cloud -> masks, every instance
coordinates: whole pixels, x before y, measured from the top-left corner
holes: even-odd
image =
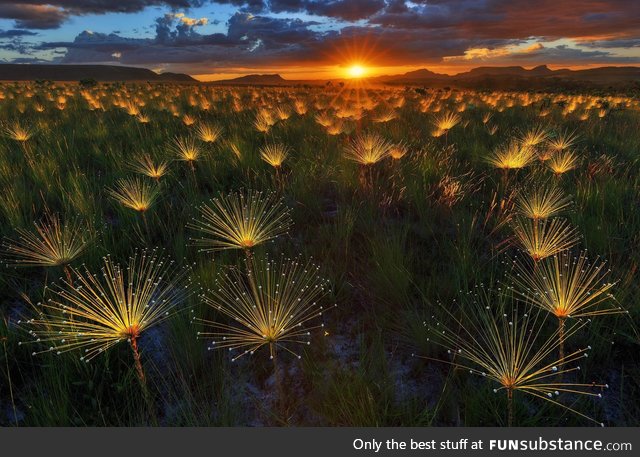
[[[0,30],[0,40],[6,38],[12,38],[28,36],[34,36],[38,34],[29,30],[15,29],[12,30]]]
[[[558,45],[553,47],[545,47],[535,54],[535,59],[531,62],[567,65],[576,65],[588,63],[611,64],[627,64],[640,63],[638,57],[621,56],[615,55],[607,51],[597,50],[591,51],[570,47],[567,45]],[[515,59],[528,59],[526,55],[523,54],[514,56]]]
[[[371,18],[371,22],[391,28],[418,29],[426,27],[453,30],[458,34],[476,38],[526,39],[533,37],[544,37],[549,39],[612,35],[627,33],[637,36],[640,32],[640,3],[626,0],[539,0],[535,1],[523,0],[415,0],[411,2],[390,2],[385,10]]]
[[[242,7],[244,12],[259,13],[268,12],[267,2],[263,0],[211,0],[214,2],[220,4],[225,4],[232,5],[238,7]]]
[[[588,51],[563,44],[554,46],[545,46],[541,43],[535,43],[525,47],[508,46],[491,49],[487,48],[472,48],[465,50],[463,55],[445,57],[444,61],[448,63],[484,64],[489,63],[493,65],[512,65],[516,63],[522,65],[557,64],[570,65],[592,63],[601,63],[605,64],[618,63],[637,63],[638,59],[626,56],[617,56],[607,51],[600,50],[594,51]]]
[[[230,66],[248,67],[299,65],[337,65],[357,60],[374,65],[435,65],[439,64],[468,65],[478,62],[535,64],[559,62],[563,58],[585,63],[640,63],[640,56],[620,55],[618,48],[631,49],[640,46],[640,3],[623,0],[539,0],[535,2],[520,0],[197,0],[50,0],[46,3],[33,0],[26,4],[0,0],[0,13],[11,4],[14,20],[38,20],[40,28],[52,27],[74,15],[115,11],[132,12],[149,6],[163,5],[169,8],[151,24],[140,24],[140,28],[156,31],[152,38],[129,37],[119,33],[83,32],[71,41],[45,41],[35,44],[19,44],[25,52],[62,52],[58,60],[65,63],[118,62],[129,65],[168,66],[173,70],[195,73],[221,70]],[[209,17],[194,16],[187,7],[210,3],[233,5],[239,9],[228,18],[225,32],[206,34]],[[33,14],[27,19],[25,6],[52,12],[51,16]],[[115,28],[111,22],[105,32]],[[26,13],[19,19],[16,11]]]
[[[640,47],[640,38],[613,38],[609,39],[587,40],[579,41],[579,45],[594,48],[631,48]]]
[[[50,29],[59,28],[69,17],[90,14],[121,13],[129,13],[138,12],[150,6],[165,6],[175,9],[183,9],[204,5],[212,0],[83,0],[47,0],[43,1],[31,0],[22,1],[8,0],[0,0],[0,18],[14,20],[16,27],[30,29]]]
[[[228,22],[228,30],[227,35],[230,40],[240,43],[244,42],[249,43],[259,41],[263,43],[266,48],[295,46],[308,44],[321,34],[310,30],[309,26],[318,24],[316,22],[306,21],[299,19],[286,19],[263,16],[255,16],[251,14],[238,12],[231,17]]]
[[[521,53],[525,54],[529,54],[534,53],[543,49],[544,49],[544,45],[541,43],[535,43],[521,50]]]
[[[247,12],[238,12],[229,19],[227,33],[201,34],[197,30],[205,21],[188,17],[181,14],[170,13],[156,19],[156,34],[154,38],[127,38],[115,33],[81,32],[72,42],[45,42],[35,45],[33,50],[42,51],[66,49],[65,55],[55,61],[59,63],[118,62],[123,64],[152,66],[167,65],[178,71],[193,71],[198,67],[210,71],[214,68],[223,68],[230,65],[263,65],[275,62],[292,62],[304,58],[310,49],[320,49],[323,39],[336,32],[315,32],[310,29],[316,22],[253,15]]]
[[[494,59],[498,59],[506,57],[514,57],[522,55],[532,55],[537,53],[541,50],[546,48],[540,43],[535,43],[524,48],[520,48],[516,46],[507,46],[495,48],[489,48],[485,47],[481,48],[471,48],[466,50],[462,56],[450,56],[444,57],[444,61],[450,62],[461,61],[481,61]]]
[[[386,5],[383,0],[340,0],[330,1],[319,0],[303,2],[307,12],[316,15],[342,19],[350,21],[368,18],[376,13],[380,12]]]
[[[12,38],[28,36],[34,36],[38,35],[38,33],[27,30],[20,29],[2,30],[0,28],[0,39]]]
[[[382,11],[388,4],[383,0],[271,0],[269,3],[269,11],[276,13],[298,13],[303,12],[309,14],[331,18],[336,18],[348,21],[354,21],[368,18],[377,13]]]
[[[156,28],[156,41],[162,43],[179,40],[184,40],[188,41],[188,38],[198,38],[201,36],[196,33],[196,28],[208,24],[208,18],[191,18],[182,13],[168,13],[161,17],[156,19],[155,30]]]
[[[16,58],[9,61],[6,59],[2,59],[3,64],[4,63],[23,64],[45,64],[52,63],[48,60],[36,57],[22,57],[20,58]]]
[[[49,29],[58,28],[69,16],[67,12],[61,8],[54,6],[43,4],[32,4],[12,3],[0,2],[0,18],[10,19],[14,20],[15,26],[22,29]]]

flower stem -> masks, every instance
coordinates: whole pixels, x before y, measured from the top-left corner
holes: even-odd
[[[558,338],[559,342],[558,344],[559,356],[558,361],[559,359],[559,369],[561,370],[564,363],[565,355],[565,347],[564,349],[565,341],[565,324],[566,318],[562,317],[559,317],[558,322],[559,327],[558,330]]]
[[[274,403],[276,420],[280,423],[284,418],[284,412],[283,401],[284,397],[283,393],[282,378],[281,369],[279,365],[275,347],[274,348],[272,344],[272,352],[271,357],[273,364],[274,375],[275,391],[275,399]]]
[[[507,404],[508,414],[508,427],[512,427],[513,425],[513,391],[510,387],[507,390],[508,406]]]
[[[135,365],[138,377],[142,385],[146,385],[146,380],[143,368],[141,362],[137,342],[137,336],[132,336],[130,340],[130,344],[132,349],[134,360]]]
[[[14,421],[15,425],[18,426],[18,422],[16,409],[14,397],[13,393],[13,389],[10,370],[9,365],[9,360],[6,343],[6,338],[2,340],[5,358],[6,366],[6,371],[8,382],[10,398],[12,406]]]
[[[250,249],[244,249],[245,256],[246,260],[247,271],[247,275],[249,278],[253,278],[253,268],[252,264],[253,260],[253,254]]]
[[[65,274],[68,284],[73,287],[73,280],[71,271],[70,267],[66,264],[63,265],[63,270]]]

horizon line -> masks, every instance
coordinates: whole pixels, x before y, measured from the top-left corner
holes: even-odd
[[[526,65],[480,65],[456,72],[437,71],[437,67],[433,70],[427,66],[407,66],[405,71],[396,73],[386,72],[358,77],[339,76],[325,77],[320,76],[314,78],[304,77],[291,79],[286,70],[262,72],[254,71],[231,73],[189,73],[177,71],[165,71],[144,66],[131,65],[114,62],[70,63],[46,62],[25,62],[21,63],[5,62],[0,62],[0,66],[5,65],[35,66],[39,65],[46,66],[101,66],[131,68],[151,71],[159,75],[167,74],[186,75],[198,82],[209,83],[229,81],[254,76],[267,76],[280,77],[283,81],[296,82],[342,81],[362,81],[387,77],[403,76],[407,74],[424,70],[440,76],[455,77],[482,68],[489,69],[493,68],[497,69],[516,68],[530,71],[539,68],[545,68],[553,72],[564,71],[573,71],[592,70],[608,68],[635,68],[640,69],[640,64],[596,65],[578,65],[573,67],[550,64]],[[213,75],[221,77],[214,79],[201,79]]]

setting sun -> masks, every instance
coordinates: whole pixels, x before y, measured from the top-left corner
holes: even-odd
[[[366,72],[366,70],[363,66],[359,65],[351,65],[347,70],[349,77],[354,78],[359,78],[364,76]]]

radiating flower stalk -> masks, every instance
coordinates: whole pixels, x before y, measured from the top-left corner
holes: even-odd
[[[178,160],[187,162],[192,173],[192,177],[195,183],[196,180],[195,175],[195,163],[202,157],[202,152],[199,146],[195,142],[194,138],[188,137],[190,138],[175,138],[171,147]]]
[[[312,332],[324,328],[322,317],[325,311],[322,301],[329,292],[328,282],[319,276],[319,267],[296,259],[282,259],[278,262],[267,259],[259,260],[250,256],[246,261],[246,274],[238,269],[232,269],[218,278],[215,287],[202,295],[202,300],[229,321],[194,318],[207,329],[198,333],[199,337],[213,340],[209,349],[227,349],[234,353],[233,361],[247,355],[252,355],[264,347],[268,349],[269,357],[273,363],[278,410],[282,404],[283,396],[281,373],[278,362],[280,350],[300,359],[301,355],[296,348],[310,345]]]
[[[359,164],[360,168],[360,174],[359,178],[362,189],[366,191],[371,191],[373,187],[373,166],[377,163],[389,156],[393,145],[385,139],[377,134],[373,133],[358,134],[347,147],[345,153],[346,158]]]
[[[115,200],[127,208],[143,214],[148,211],[156,200],[159,194],[158,188],[154,185],[148,182],[143,181],[138,178],[124,178],[117,181],[115,187],[107,190],[107,193]]]
[[[133,210],[141,214],[146,231],[149,235],[149,230],[146,213],[156,201],[159,195],[159,189],[157,185],[143,180],[139,178],[124,178],[117,181],[115,187],[107,190],[108,195],[125,207]]]
[[[571,199],[563,193],[559,187],[555,185],[549,186],[539,186],[527,192],[523,192],[519,193],[516,201],[516,209],[521,216],[534,220],[539,220],[546,219],[557,216],[570,207],[571,203]]]
[[[502,170],[502,180],[503,188],[507,188],[509,171],[523,168],[529,165],[533,159],[535,152],[533,147],[518,141],[513,140],[505,145],[499,147],[487,158],[487,162],[492,166],[498,169]]]
[[[74,350],[82,350],[81,360],[87,362],[125,340],[131,349],[138,378],[143,385],[146,379],[139,352],[139,339],[146,330],[159,324],[176,312],[178,306],[183,305],[191,289],[189,282],[183,283],[189,269],[179,269],[173,261],[166,261],[154,251],[141,251],[131,256],[126,266],[121,266],[113,261],[110,256],[103,258],[103,266],[98,274],[90,272],[86,267],[79,269],[71,268],[75,284],[66,279],[46,290],[54,296],[36,305],[38,316],[25,322],[34,343],[48,343],[47,349],[32,352],[34,355],[45,352],[62,353]]]
[[[289,154],[289,149],[286,145],[278,143],[264,145],[260,150],[260,158],[275,169],[275,174],[274,179],[276,188],[281,192],[284,188],[284,179],[282,169],[283,164]]]
[[[199,139],[205,143],[210,144],[214,143],[221,137],[222,133],[222,128],[216,125],[203,124],[199,124],[196,130],[196,133]]]
[[[166,175],[168,171],[168,162],[154,162],[152,158],[148,155],[144,155],[137,158],[132,168],[138,173],[146,176],[153,179],[158,183],[162,177]]]
[[[202,251],[215,251],[229,249],[242,249],[248,261],[252,259],[252,248],[287,233],[293,224],[290,214],[290,210],[275,193],[265,193],[257,191],[249,190],[221,195],[198,207],[198,217],[193,219],[187,227],[203,234],[198,238],[192,239],[194,244],[201,247]],[[253,263],[247,262],[249,269]]]
[[[541,260],[559,253],[568,249],[577,244],[580,238],[579,234],[576,229],[569,224],[567,220],[559,218],[547,219],[531,219],[517,218],[512,226],[515,237],[515,243],[530,256],[534,263],[534,267]]]
[[[597,260],[592,263],[589,262],[586,251],[574,256],[568,251],[554,255],[540,262],[539,268],[531,271],[524,265],[516,261],[516,270],[513,276],[514,292],[528,302],[555,316],[558,320],[558,337],[559,361],[564,359],[565,333],[566,319],[589,318],[602,315],[628,313],[622,307],[614,304],[615,300],[610,291],[614,287],[615,283],[605,281],[606,276],[611,272],[604,268],[605,263]]]
[[[34,129],[22,126],[16,121],[13,125],[4,127],[4,136],[20,144],[23,149],[24,155],[29,164],[33,167],[35,164],[32,151],[30,145],[30,141],[36,132]]]
[[[513,402],[515,393],[520,392],[559,406],[594,422],[594,419],[556,400],[562,393],[598,397],[603,395],[591,389],[605,389],[607,385],[592,383],[564,382],[557,379],[558,375],[580,372],[580,367],[574,364],[588,355],[589,346],[577,350],[558,360],[552,355],[558,347],[560,330],[556,329],[548,338],[544,334],[544,324],[547,314],[537,308],[529,306],[520,311],[518,307],[505,301],[507,297],[497,298],[481,288],[470,295],[458,317],[453,311],[445,310],[451,325],[439,321],[434,317],[424,323],[428,330],[429,340],[445,348],[454,358],[449,361],[441,361],[492,381],[498,385],[494,392],[505,391],[507,399],[507,425],[513,426]],[[564,338],[570,338],[587,324],[587,319],[576,319],[565,330]]]
[[[578,156],[573,152],[569,150],[563,150],[555,153],[547,162],[548,166],[557,178],[561,177],[561,176],[569,171],[574,169],[578,166],[579,160]]]
[[[28,128],[23,127],[18,123],[14,123],[13,125],[4,128],[4,133],[7,137],[16,142],[25,143],[31,139],[35,132]]]
[[[573,147],[579,140],[579,136],[574,132],[565,131],[553,136],[548,139],[548,144],[549,148],[555,152],[562,152],[567,150]]]
[[[323,323],[313,323],[322,317],[325,307],[319,303],[329,291],[327,281],[319,276],[319,267],[296,259],[282,259],[278,262],[269,259],[261,260],[252,257],[244,260],[253,265],[245,270],[253,272],[246,274],[235,268],[219,277],[214,288],[202,296],[203,301],[217,311],[230,319],[230,323],[197,319],[213,330],[209,332],[200,332],[198,336],[212,338],[211,349],[224,348],[239,352],[231,359],[234,361],[246,355],[253,354],[263,347],[267,347],[271,359],[275,358],[279,349],[298,358],[302,357],[294,348],[300,345],[305,346],[310,344],[309,338],[312,330],[323,328]]]
[[[449,145],[448,144],[448,134],[451,129],[460,123],[462,117],[456,113],[450,112],[448,113],[444,113],[439,116],[435,118],[433,122],[435,129],[432,133],[432,136],[437,138],[444,135],[445,139],[445,146]]]
[[[520,138],[521,143],[526,147],[536,148],[542,145],[546,142],[549,137],[549,133],[543,126],[539,125],[532,128],[523,134]]]
[[[47,212],[41,220],[33,223],[35,231],[30,231],[20,228],[16,230],[19,237],[15,240],[6,239],[3,243],[3,250],[9,262],[13,265],[21,267],[62,267],[68,281],[71,282],[71,272],[69,264],[82,255],[88,246],[92,238],[91,234],[86,224],[77,218],[69,222],[63,222],[58,214],[54,214]]]

